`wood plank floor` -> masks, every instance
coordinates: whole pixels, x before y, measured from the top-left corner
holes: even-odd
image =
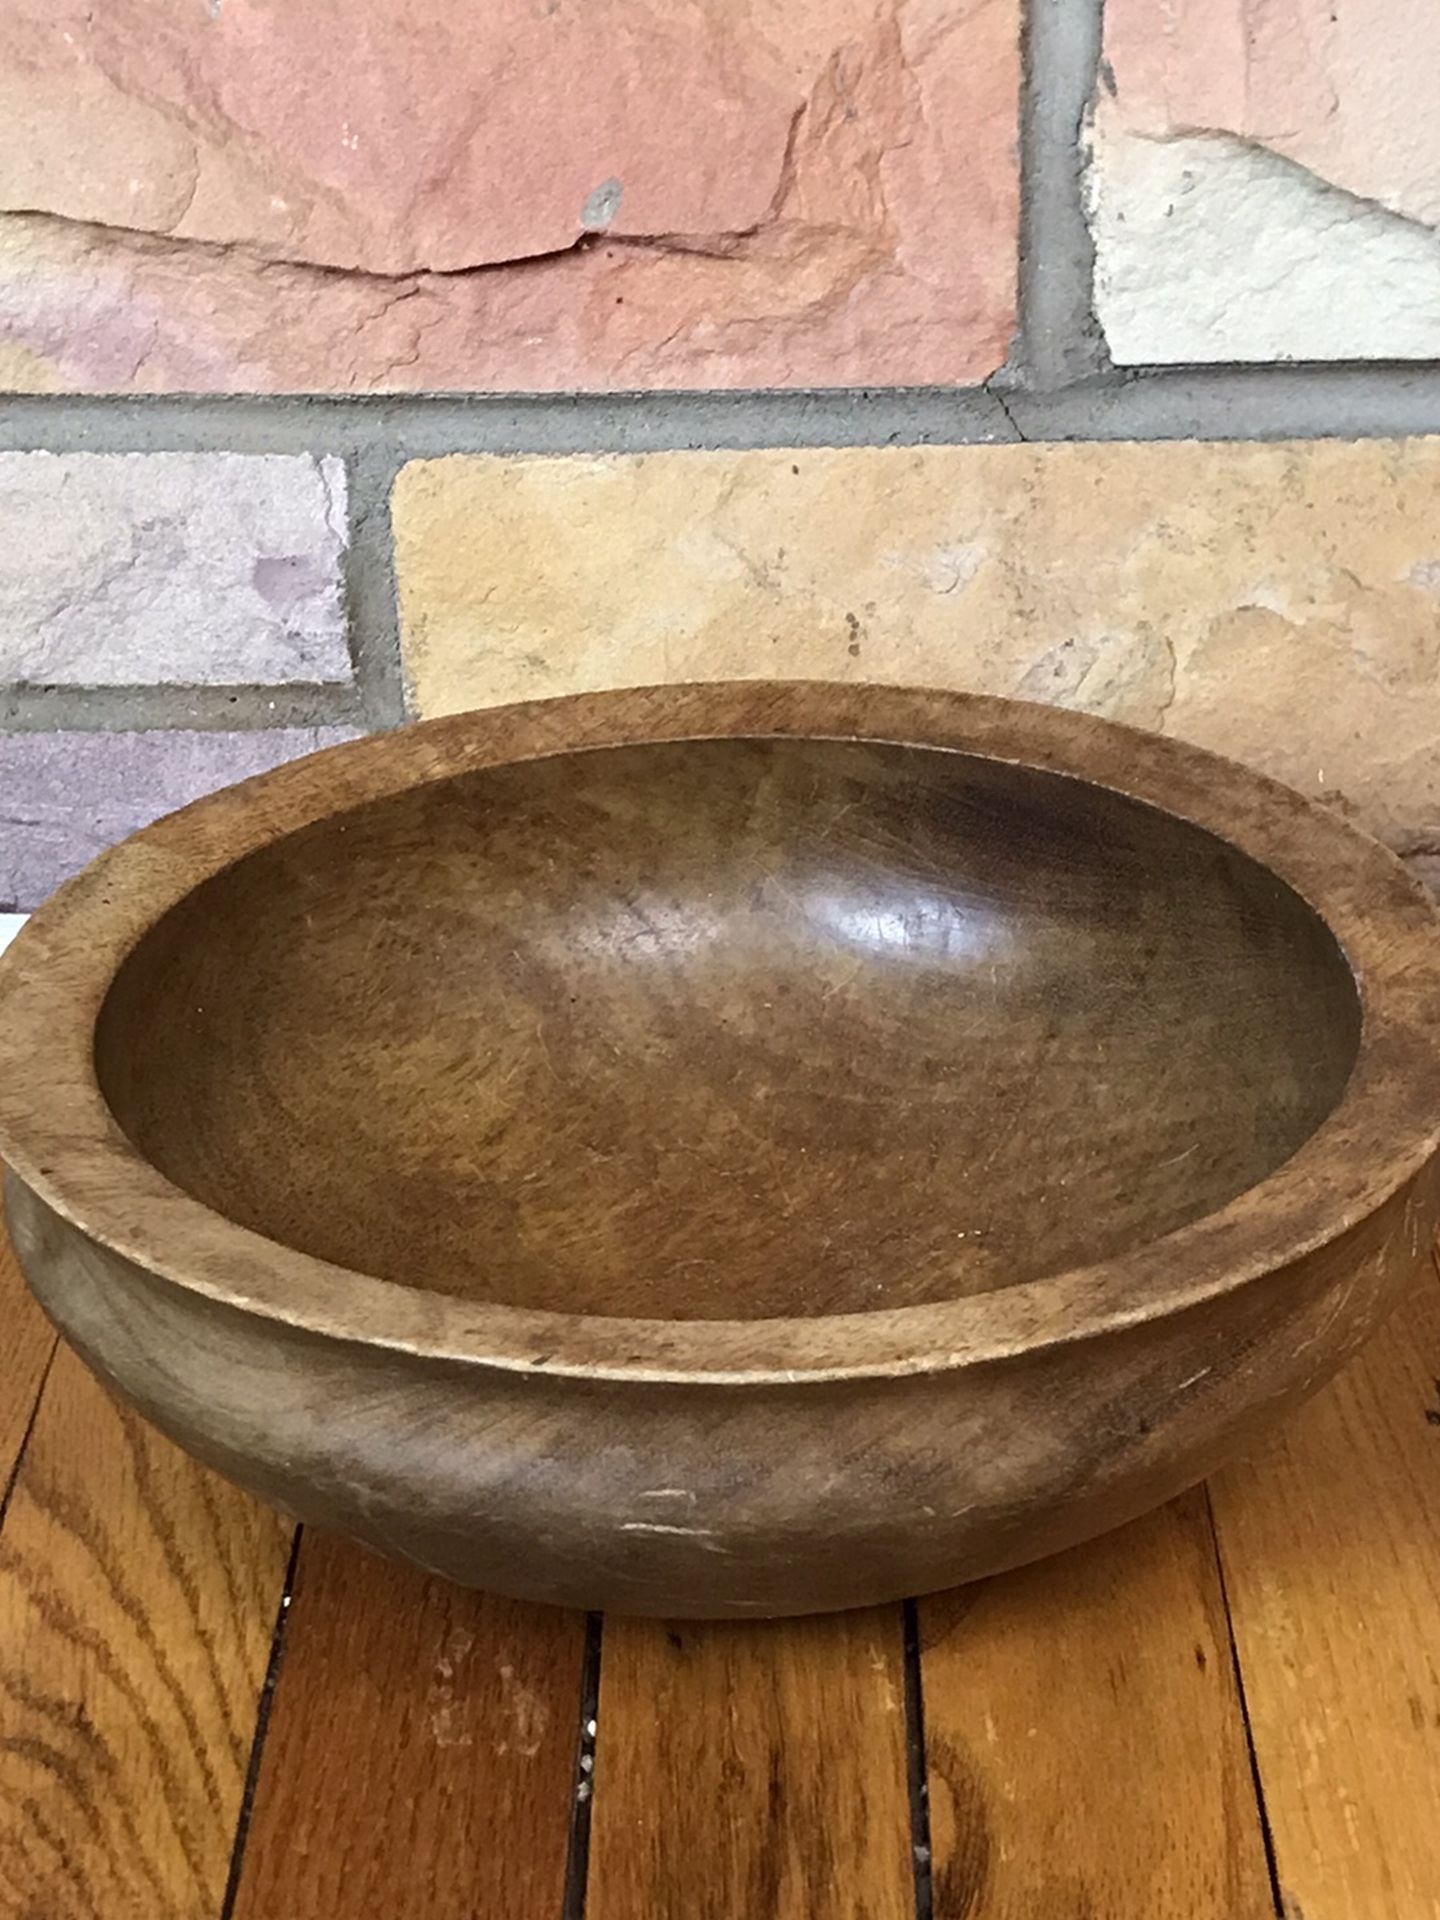
[[[302,1537],[115,1407],[34,1314],[0,1245],[0,1311],[10,1332],[0,1380],[0,1920],[800,1920],[1440,1920],[1440,1285],[1431,1274],[1348,1372],[1255,1454],[1156,1515],[1052,1562],[901,1609],[763,1626],[606,1622],[465,1594],[314,1533]]]

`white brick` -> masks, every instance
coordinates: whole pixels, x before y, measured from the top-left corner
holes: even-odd
[[[341,571],[346,542],[344,468],[337,458],[170,453],[116,455],[0,453],[0,681],[74,685],[335,682],[350,678]]]

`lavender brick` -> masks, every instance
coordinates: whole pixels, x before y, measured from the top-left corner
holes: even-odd
[[[106,455],[0,453],[0,680],[45,685],[231,684],[347,681],[351,678],[342,582],[346,538],[344,466],[335,458],[171,453]]]
[[[335,727],[246,732],[162,731],[116,734],[74,732],[0,735],[0,912],[27,911],[106,846],[154,819],[203,794],[296,757],[357,735],[354,729]]]

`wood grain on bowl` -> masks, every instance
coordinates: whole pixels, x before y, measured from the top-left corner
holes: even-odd
[[[0,967],[0,1150],[12,1165],[13,1226],[30,1281],[79,1352],[146,1415],[245,1486],[446,1576],[513,1595],[640,1612],[748,1617],[872,1603],[1002,1570],[1119,1524],[1186,1487],[1327,1377],[1378,1322],[1422,1257],[1440,1205],[1440,952],[1434,908],[1383,849],[1299,796],[1199,751],[1080,715],[953,694],[770,683],[635,690],[456,717],[337,749],[196,803],[106,854],[37,914]]]
[[[1315,912],[1237,850],[1170,816],[1049,773],[884,744],[726,739],[642,745],[496,767],[425,785],[282,838],[189,893],[125,958],[95,1031],[99,1083],[120,1126],[153,1167],[225,1218],[336,1265],[475,1301],[602,1316],[702,1320],[850,1314],[987,1292],[1140,1246],[1222,1204],[1281,1165],[1335,1105],[1356,1056],[1359,1005],[1345,960]]]

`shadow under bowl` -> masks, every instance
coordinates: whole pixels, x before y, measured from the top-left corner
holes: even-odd
[[[456,1579],[549,1600],[672,1614],[768,1614],[856,1604],[972,1578],[1071,1543],[1175,1493],[1329,1373],[1377,1322],[1426,1249],[1436,1220],[1440,967],[1434,912],[1390,855],[1331,815],[1230,762],[1087,717],[964,695],[765,683],[629,691],[462,716],[329,751],[188,807],[103,856],[37,915],[0,967],[0,1149],[12,1166],[11,1220],[31,1285],[93,1366],[180,1442],[258,1492]]]

